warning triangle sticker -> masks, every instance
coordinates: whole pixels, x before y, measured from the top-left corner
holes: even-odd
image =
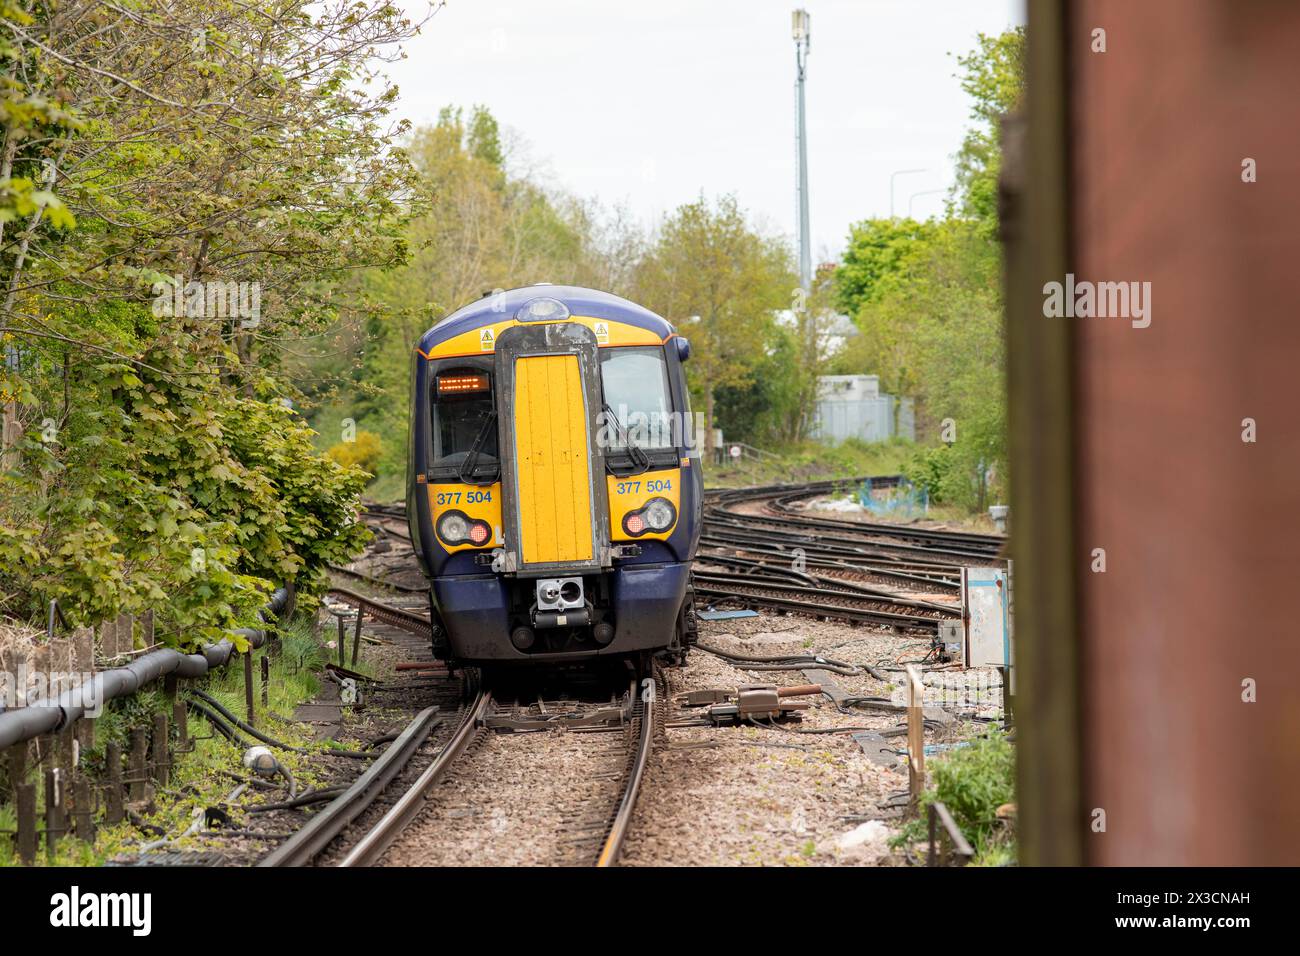
[[[480,340],[481,349],[485,351],[493,350],[494,346],[494,334],[492,328],[484,328],[481,333]]]

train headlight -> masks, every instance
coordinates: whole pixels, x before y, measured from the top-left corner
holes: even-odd
[[[440,517],[437,524],[437,532],[440,539],[448,545],[456,545],[468,543],[478,546],[488,543],[491,536],[491,528],[486,521],[471,519],[461,511],[449,511]]]
[[[670,527],[675,519],[675,510],[670,502],[661,498],[650,499],[642,510],[645,521],[652,531],[663,531]]]
[[[653,498],[639,509],[626,515],[623,521],[623,529],[629,536],[636,537],[648,532],[662,532],[671,527],[676,519],[675,507],[664,498]]]
[[[567,306],[559,300],[551,297],[538,297],[528,300],[516,313],[515,318],[521,322],[552,321],[562,321],[570,318],[570,312]]]

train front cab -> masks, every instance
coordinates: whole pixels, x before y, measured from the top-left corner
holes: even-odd
[[[412,417],[412,531],[430,581],[433,607],[441,626],[434,650],[460,661],[535,663],[656,652],[679,655],[686,639],[689,573],[700,530],[701,482],[698,459],[690,457],[689,408],[682,366],[688,348],[664,323],[666,335],[592,316],[563,321],[486,325],[491,353],[417,356]]]

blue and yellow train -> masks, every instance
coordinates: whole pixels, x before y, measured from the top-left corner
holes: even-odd
[[[413,360],[408,512],[412,541],[430,586],[436,655],[464,664],[563,663],[598,657],[683,658],[695,630],[689,574],[701,529],[702,475],[694,447],[684,369],[690,346],[665,319],[625,299],[585,288],[540,285],[489,294],[442,319],[420,339]]]

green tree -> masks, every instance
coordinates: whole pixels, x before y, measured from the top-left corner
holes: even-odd
[[[430,205],[405,226],[403,236],[411,252],[408,261],[400,267],[369,269],[357,280],[355,294],[368,306],[364,315],[339,317],[320,358],[304,362],[299,376],[314,383],[309,396],[319,409],[314,419],[323,434],[334,436],[341,418],[350,418],[376,433],[383,440],[376,494],[391,494],[405,472],[410,358],[417,339],[443,315],[497,288],[510,288],[542,281],[599,285],[600,261],[593,239],[592,210],[566,196],[545,189],[525,177],[512,174],[497,120],[486,107],[476,106],[466,122],[462,109],[442,108],[437,123],[414,130],[404,148],[414,168],[419,193],[432,197]]]
[[[747,387],[775,333],[774,311],[789,307],[797,281],[789,248],[780,241],[764,237],[751,227],[733,196],[725,196],[712,205],[704,199],[681,206],[663,223],[634,280],[640,302],[669,319],[692,343],[692,357],[687,366],[692,391],[703,399],[707,448],[712,449],[712,434],[719,391]]]
[[[864,302],[879,298],[883,292],[882,284],[897,280],[899,275],[913,266],[935,234],[935,224],[908,219],[868,219],[851,226],[846,250],[834,276],[835,305],[847,315],[856,315]]]
[[[997,182],[1001,163],[998,126],[1001,116],[1014,111],[1020,104],[1024,88],[1025,27],[1018,27],[998,35],[978,34],[976,49],[957,59],[962,68],[961,87],[972,99],[971,118],[976,122],[968,130],[957,154],[957,175],[954,192],[963,213],[981,222],[992,238],[997,218]]]
[[[154,605],[176,643],[193,643],[251,623],[273,584],[295,582],[309,591],[322,585],[324,564],[346,558],[365,536],[355,513],[364,475],[314,453],[310,429],[280,401],[294,392],[283,357],[339,315],[365,312],[347,281],[358,268],[398,263],[406,254],[404,222],[423,202],[410,164],[394,141],[405,129],[387,118],[396,94],[379,73],[392,48],[417,28],[394,4],[281,0],[274,9],[224,0],[136,0],[126,5],[90,0],[1,0],[0,61],[6,75],[0,100],[0,334],[6,353],[0,388],[14,423],[0,482],[0,606],[18,616],[34,615],[50,597],[60,598],[71,618],[85,622]],[[215,283],[242,283],[256,315],[213,314]],[[175,310],[174,284],[197,295]]]

